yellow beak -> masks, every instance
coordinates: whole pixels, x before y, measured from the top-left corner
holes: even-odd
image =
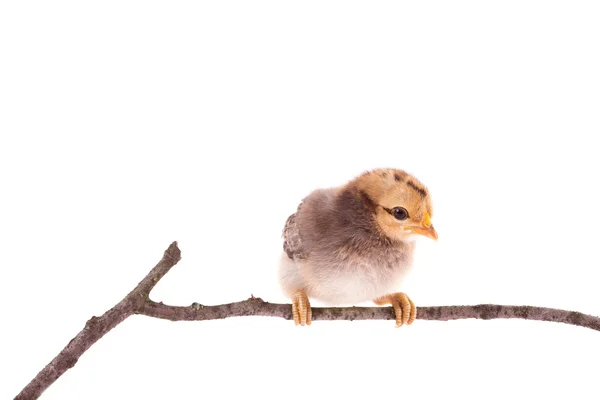
[[[431,239],[435,240],[439,239],[437,233],[431,223],[430,215],[426,212],[420,226],[409,226],[405,227],[405,230],[409,230],[416,234],[420,234]]]

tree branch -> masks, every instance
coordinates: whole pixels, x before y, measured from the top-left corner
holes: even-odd
[[[117,325],[143,307],[149,299],[149,293],[160,279],[181,259],[181,253],[176,242],[173,242],[164,253],[163,257],[160,261],[140,283],[123,299],[119,303],[99,317],[92,317],[86,324],[82,331],[78,333],[56,357],[17,395],[14,399],[36,399],[53,383],[64,373],[75,365],[82,354],[86,351],[96,342]]]
[[[64,373],[75,365],[82,354],[109,331],[131,315],[137,314],[174,321],[196,321],[222,319],[230,317],[259,316],[277,317],[292,320],[291,305],[269,303],[253,296],[244,301],[214,306],[206,306],[196,303],[186,307],[165,305],[148,299],[150,292],[162,277],[182,258],[177,242],[173,242],[165,252],[163,258],[131,292],[115,306],[99,317],[92,317],[85,326],[49,364],[17,395],[14,399],[36,399],[54,382]],[[521,319],[558,322],[592,329],[600,331],[600,318],[574,311],[528,306],[517,306],[482,304],[467,306],[442,306],[418,307],[417,319],[444,321],[475,318],[484,320],[501,318],[510,319]],[[313,307],[312,312],[312,320],[395,320],[392,307],[345,307],[319,308]]]
[[[549,308],[529,306],[517,306],[486,304],[478,305],[417,307],[417,320],[448,321],[462,319],[521,319],[557,322],[584,327],[600,331],[600,318],[578,312]],[[198,321],[220,319],[231,317],[254,316],[280,317],[289,320],[293,319],[290,305],[269,303],[253,297],[244,301],[214,306],[206,306],[195,303],[187,307],[165,305],[150,300],[137,314],[174,321]],[[345,320],[349,321],[360,320],[396,320],[391,307],[332,307],[324,308],[312,307],[312,320]]]

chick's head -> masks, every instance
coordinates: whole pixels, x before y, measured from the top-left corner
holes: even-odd
[[[373,218],[381,232],[393,241],[405,241],[414,239],[419,234],[437,241],[437,234],[431,222],[433,211],[429,192],[425,186],[413,176],[404,171],[396,169],[378,169],[365,173],[357,178],[352,183],[367,203],[373,214]]]

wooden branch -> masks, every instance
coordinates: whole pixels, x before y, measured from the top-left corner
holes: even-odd
[[[14,399],[36,399],[54,382],[64,373],[75,365],[82,354],[109,331],[131,315],[137,314],[174,321],[196,321],[220,319],[231,317],[254,316],[281,317],[288,320],[292,320],[291,305],[269,303],[253,296],[244,301],[214,306],[207,306],[196,303],[186,307],[165,305],[148,299],[150,292],[162,277],[182,258],[177,242],[173,242],[165,252],[163,258],[150,272],[126,297],[100,317],[92,317],[85,326],[49,364],[17,395]],[[588,328],[600,331],[600,318],[574,311],[528,306],[517,306],[483,304],[479,305],[418,307],[417,319],[443,321],[474,318],[483,320],[502,318],[559,322]],[[395,320],[392,307],[344,307],[320,308],[312,307],[312,320]]]
[[[600,318],[578,312],[549,308],[529,306],[517,306],[486,304],[478,305],[444,306],[417,306],[417,320],[448,321],[462,319],[521,319],[557,322],[584,327],[600,331]],[[261,299],[253,297],[244,301],[214,306],[206,306],[195,303],[187,307],[165,305],[150,300],[137,314],[174,321],[198,321],[220,319],[232,317],[255,316],[279,317],[289,320],[293,319],[290,304],[277,304],[265,302]],[[332,307],[324,308],[312,307],[312,320],[344,320],[348,321],[361,320],[396,320],[391,307]]]
[[[81,355],[103,336],[120,323],[143,307],[149,299],[149,293],[160,279],[181,259],[181,253],[176,242],[173,242],[164,253],[163,258],[137,286],[123,299],[119,303],[99,317],[92,317],[86,324],[82,331],[78,333],[56,357],[17,395],[14,399],[36,399],[65,372],[76,364]]]

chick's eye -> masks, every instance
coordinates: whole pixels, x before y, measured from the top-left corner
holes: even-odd
[[[405,208],[401,207],[394,207],[392,210],[392,215],[398,220],[404,220],[408,218],[408,212]]]

